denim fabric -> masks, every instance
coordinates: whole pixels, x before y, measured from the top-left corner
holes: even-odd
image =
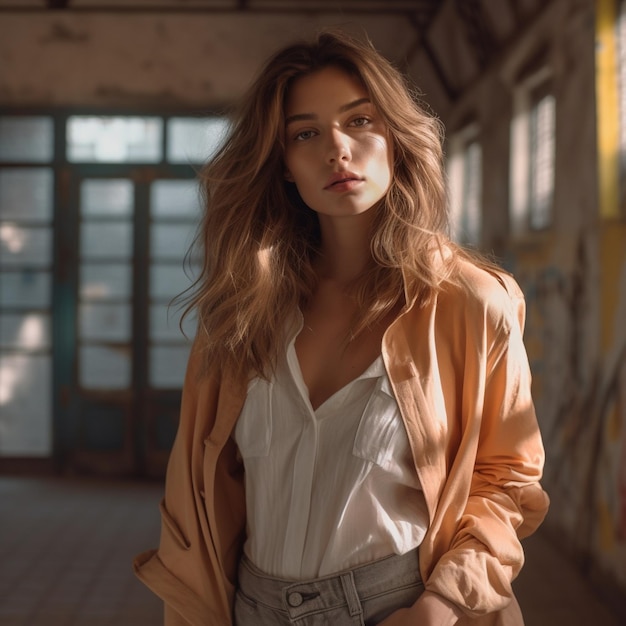
[[[281,626],[285,625],[312,626],[330,625],[335,626],[375,626],[398,608],[411,606],[423,592],[424,588],[419,572],[417,548],[401,556],[393,555],[331,576],[298,582],[273,578],[259,571],[246,557],[242,558],[239,569],[239,585],[236,593],[234,610],[235,626]]]

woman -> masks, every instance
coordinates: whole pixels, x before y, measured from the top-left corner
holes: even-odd
[[[370,46],[339,34],[323,33],[314,42],[292,45],[271,57],[245,99],[227,142],[202,175],[208,203],[202,229],[205,268],[190,306],[198,312],[199,326],[186,377],[179,429],[168,466],[159,550],[140,555],[135,562],[139,577],[164,599],[167,625],[380,624],[386,626],[473,623],[524,623],[510,587],[524,560],[520,539],[534,531],[546,514],[548,499],[539,484],[544,454],[530,394],[530,376],[522,339],[524,299],[513,279],[490,264],[471,258],[446,238],[446,201],[439,125],[417,105],[399,73]]]

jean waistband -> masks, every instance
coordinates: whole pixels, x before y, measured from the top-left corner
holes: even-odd
[[[326,609],[354,603],[355,598],[351,597],[356,593],[362,601],[380,594],[387,593],[390,589],[413,585],[420,582],[418,548],[401,555],[393,555],[331,575],[303,581],[286,580],[269,576],[258,569],[243,555],[239,570],[239,586],[242,592],[256,602],[274,609],[291,611],[295,609],[309,610],[314,608],[321,609],[320,602]]]

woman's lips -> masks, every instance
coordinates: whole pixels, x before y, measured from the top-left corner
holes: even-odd
[[[339,192],[348,191],[353,189],[362,183],[363,181],[359,179],[344,179],[339,181],[338,181],[325,188],[328,191],[335,192]]]
[[[344,191],[352,189],[360,184],[364,180],[355,174],[347,172],[339,173],[333,174],[324,189],[331,191]]]

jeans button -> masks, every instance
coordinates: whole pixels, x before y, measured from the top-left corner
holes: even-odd
[[[303,597],[300,593],[296,592],[294,592],[289,594],[288,598],[288,602],[291,607],[299,607],[303,602]]]

